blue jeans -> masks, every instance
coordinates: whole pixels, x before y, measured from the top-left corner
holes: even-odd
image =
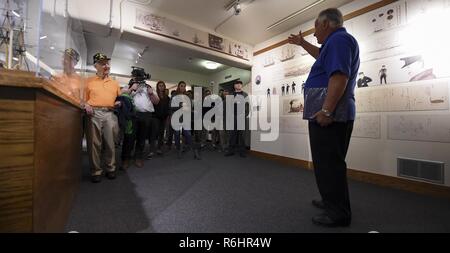
[[[186,144],[189,146],[193,145],[192,144],[192,138],[190,130],[181,129],[183,130],[180,131],[179,129],[178,131],[176,130],[174,131],[175,137],[175,145],[177,149],[180,149],[180,132],[182,132],[182,133],[185,138]]]

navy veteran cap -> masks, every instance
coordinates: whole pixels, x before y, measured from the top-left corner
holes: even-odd
[[[97,53],[93,56],[94,64],[100,61],[105,60],[109,60],[111,59],[104,54],[102,53]]]
[[[69,48],[64,51],[64,54],[70,57],[75,61],[78,62],[80,58],[80,56],[78,52],[74,49],[73,48]]]

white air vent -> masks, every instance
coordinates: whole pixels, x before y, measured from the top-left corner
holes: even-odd
[[[398,176],[400,177],[411,178],[435,183],[444,184],[444,172],[445,164],[442,162],[419,160],[407,158],[402,158],[397,158],[397,162]]]

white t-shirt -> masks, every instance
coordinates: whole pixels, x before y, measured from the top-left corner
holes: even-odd
[[[140,83],[138,89],[134,92],[132,94],[136,109],[137,112],[155,112],[154,106],[153,105],[150,99],[147,89],[150,86],[147,84],[145,85]]]

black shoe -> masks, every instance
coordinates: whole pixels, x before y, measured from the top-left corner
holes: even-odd
[[[234,152],[227,152],[225,155],[227,157],[235,155],[234,154]]]
[[[91,177],[91,181],[94,183],[98,183],[101,182],[101,175],[95,175]]]
[[[350,221],[348,220],[334,220],[330,218],[327,214],[322,214],[320,215],[315,216],[312,218],[312,222],[316,225],[328,227],[347,227],[350,225]]]
[[[147,160],[151,160],[153,158],[155,154],[152,152],[150,152],[147,157]]]
[[[199,149],[194,149],[194,159],[199,160],[201,160],[200,152]]]
[[[107,178],[111,180],[112,180],[116,178],[116,172],[107,172],[106,175]]]
[[[320,209],[325,209],[325,205],[324,205],[323,201],[319,200],[312,200],[312,205]]]

